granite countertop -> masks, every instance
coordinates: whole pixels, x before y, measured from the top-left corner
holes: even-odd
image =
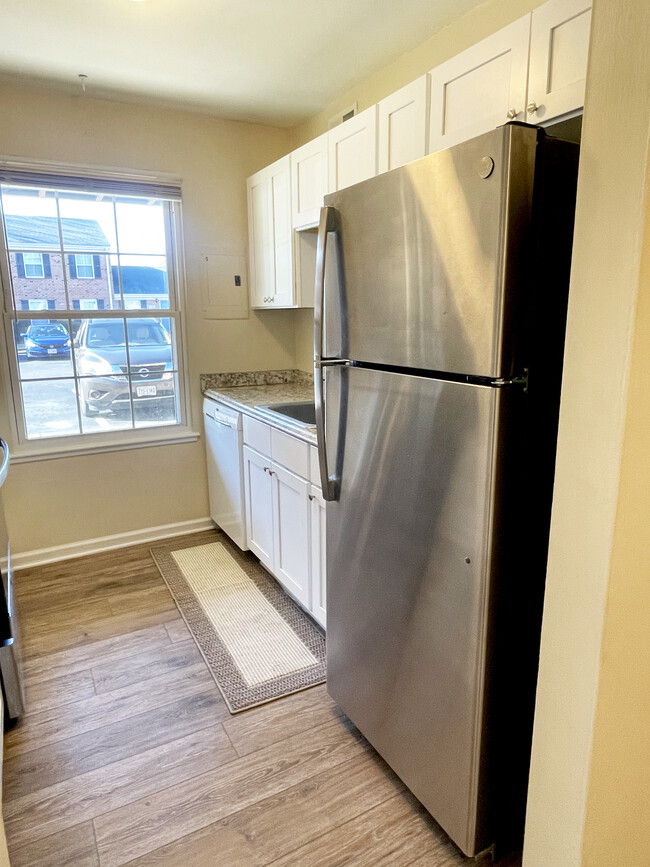
[[[207,397],[217,400],[312,444],[316,445],[316,427],[312,425],[297,421],[262,407],[269,404],[290,403],[313,401],[314,396],[312,375],[299,371],[265,371],[222,374],[205,374],[201,376],[202,393]]]

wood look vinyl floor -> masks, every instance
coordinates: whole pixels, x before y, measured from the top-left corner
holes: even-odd
[[[248,867],[252,865],[322,865],[455,867],[470,864],[388,768],[320,686],[235,716],[229,713],[145,545],[20,571],[15,578],[22,630],[28,711],[23,721],[4,737],[3,809],[12,867],[146,867]],[[521,858],[513,855],[498,862],[501,867],[519,867]],[[210,540],[214,532],[197,534],[197,542]]]

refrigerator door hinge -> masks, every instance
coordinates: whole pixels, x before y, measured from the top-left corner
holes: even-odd
[[[507,379],[503,378],[496,379],[492,382],[495,387],[523,386],[524,393],[528,393],[528,388],[529,372],[528,368],[524,368],[523,372],[521,376]]]

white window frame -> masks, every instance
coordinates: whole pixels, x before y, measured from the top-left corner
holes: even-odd
[[[12,273],[3,238],[0,242],[0,278],[4,303],[5,352],[0,352],[0,363],[4,370],[6,382],[12,385],[5,390],[12,440],[12,461],[16,463],[33,460],[54,459],[67,455],[88,454],[195,441],[201,435],[193,429],[191,410],[189,370],[185,328],[186,306],[184,254],[181,201],[161,197],[166,210],[167,263],[170,309],[165,309],[165,316],[174,323],[178,392],[179,422],[175,424],[78,434],[51,438],[27,439],[22,403],[17,355],[14,346],[13,322],[25,319],[27,312],[32,321],[51,319],[53,312],[45,306],[42,310],[26,311],[14,307],[12,292]],[[50,180],[54,168],[64,175],[74,173],[90,178],[95,182],[104,178],[126,183],[132,180],[180,186],[180,181],[172,176],[75,166],[6,161],[0,156],[0,168],[7,163],[33,173],[41,168]],[[97,315],[97,309],[87,310],[77,309],[57,310],[56,317],[63,319],[82,319]],[[105,310],[99,312],[107,318],[126,318],[143,315],[147,311]],[[160,311],[150,311],[153,318],[160,317]],[[14,180],[1,182],[18,186]],[[138,192],[125,193],[137,197]],[[51,182],[45,186],[53,189]]]
[[[76,274],[77,279],[95,279],[95,274],[94,263],[92,254],[74,254]],[[92,274],[80,274],[80,268],[90,268]],[[89,262],[85,261],[80,263],[80,259],[89,260]]]
[[[45,272],[42,253],[35,253],[23,252],[23,265],[26,279],[43,279],[45,276]],[[28,263],[26,257],[31,257],[38,258],[38,264],[40,267],[40,274],[27,274],[27,267],[35,267],[37,264],[35,261]]]
[[[80,310],[97,310],[98,308],[97,299],[79,299]]]

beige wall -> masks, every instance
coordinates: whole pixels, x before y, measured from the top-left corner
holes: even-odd
[[[650,110],[650,8],[645,0],[595,0],[590,63],[586,97],[556,475],[523,867],[619,866],[636,867],[650,863],[650,837],[647,811],[650,782],[648,775],[650,655],[646,614],[650,600],[647,485],[649,472],[648,421],[648,257],[650,245],[644,206]],[[646,259],[642,273],[639,267],[644,246]]]
[[[187,327],[194,430],[201,430],[199,373],[218,371],[293,367],[295,362],[294,311],[251,314],[248,320],[228,321],[205,320],[200,311],[201,247],[209,246],[223,253],[246,254],[247,244],[245,177],[290,150],[289,133],[271,128],[214,119],[202,115],[96,100],[79,95],[69,96],[0,84],[0,155],[140,169],[172,173],[182,177],[187,289]],[[208,506],[203,440],[193,443],[14,465],[3,493],[15,552],[27,551],[171,523],[208,517]],[[8,431],[6,399],[0,400],[0,430]]]
[[[649,618],[650,606],[650,411],[647,404],[650,391],[650,203],[646,200],[646,229],[632,352],[618,501],[603,633],[598,698],[596,708],[582,859],[583,867],[598,867],[603,864],[647,865],[650,861],[650,822],[647,815],[650,802],[650,656]],[[645,189],[650,189],[650,172]]]

